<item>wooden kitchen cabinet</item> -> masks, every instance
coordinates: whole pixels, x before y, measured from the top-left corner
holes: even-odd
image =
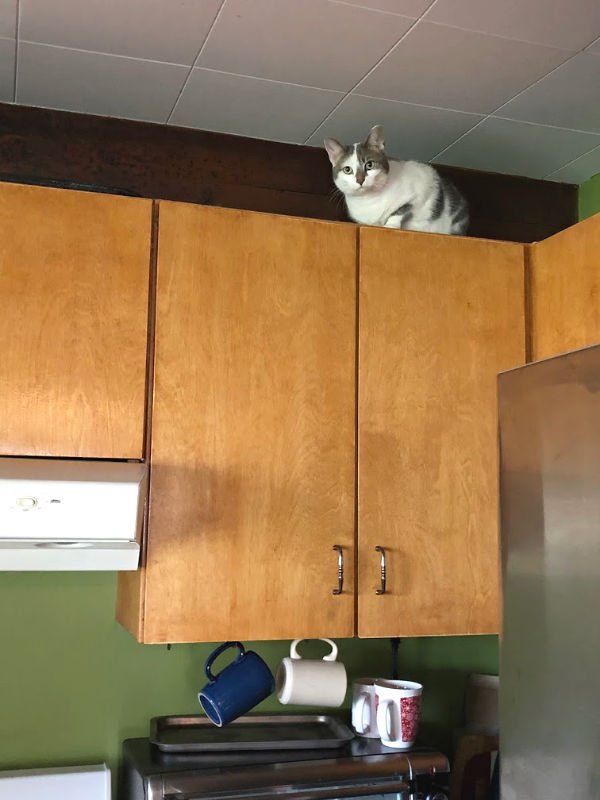
[[[361,228],[360,237],[358,428],[358,634],[364,637],[494,633],[498,631],[499,567],[498,563],[496,373],[523,364],[525,359],[524,291],[524,250],[522,245],[473,239]],[[375,594],[380,585],[380,556],[377,545],[385,549],[387,586],[384,594]]]
[[[144,416],[146,381],[148,298],[152,201],[5,183],[0,185],[0,446],[0,455],[50,456],[137,459],[143,456]]]
[[[533,361],[545,358],[600,342],[600,213],[528,248],[529,358]]]
[[[185,642],[236,639],[253,640],[325,636],[346,637],[354,633],[354,573],[356,254],[356,226],[168,202],[160,202],[159,221],[156,320],[152,414],[150,511],[143,568],[137,573],[120,575],[118,618],[142,642]],[[337,556],[332,546],[341,545],[345,561],[344,590],[337,596]]]

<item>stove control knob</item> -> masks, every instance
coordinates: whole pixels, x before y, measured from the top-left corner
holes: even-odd
[[[448,800],[448,799],[447,795],[442,792],[435,792],[428,794],[425,796],[425,800]]]

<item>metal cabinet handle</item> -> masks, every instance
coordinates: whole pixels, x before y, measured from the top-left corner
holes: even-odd
[[[380,553],[380,588],[376,589],[375,592],[378,595],[382,595],[386,593],[386,558],[385,549],[380,546],[376,546],[375,550]]]
[[[344,574],[344,558],[342,546],[338,545],[334,545],[332,550],[337,551],[338,555],[338,586],[332,590],[332,595],[339,595],[343,592]]]

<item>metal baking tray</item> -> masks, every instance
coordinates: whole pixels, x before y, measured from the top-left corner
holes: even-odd
[[[207,752],[338,748],[346,744],[354,738],[352,731],[336,718],[325,715],[250,715],[241,717],[221,728],[217,727],[204,716],[164,716],[151,718],[150,741],[164,752]]]

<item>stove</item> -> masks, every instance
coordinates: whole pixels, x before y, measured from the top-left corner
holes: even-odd
[[[297,800],[326,800],[340,798],[370,798],[378,800],[448,800],[449,764],[445,756],[433,750],[418,748],[407,751],[392,750],[383,746],[379,740],[358,738],[335,750],[291,750],[214,753],[166,753],[159,750],[146,738],[125,740],[122,749],[122,765],[119,783],[119,800],[264,800],[275,796]]]

